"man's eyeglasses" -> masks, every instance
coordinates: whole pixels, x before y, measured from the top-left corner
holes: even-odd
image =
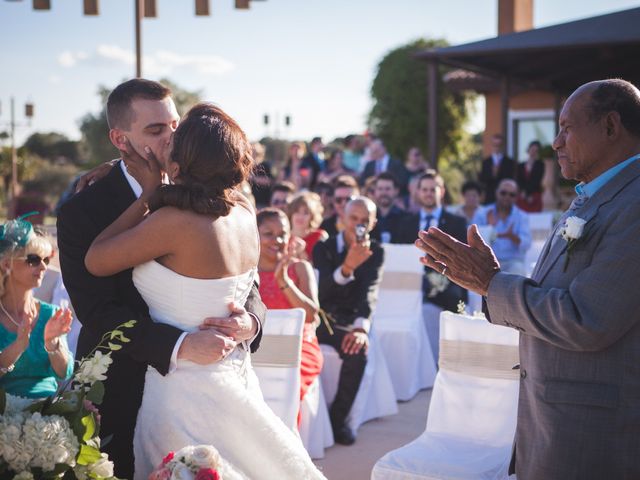
[[[50,261],[50,257],[40,257],[39,255],[35,254],[28,254],[24,259],[26,264],[32,267],[38,267],[42,262],[46,265],[49,265]]]
[[[499,190],[498,195],[503,196],[508,196],[512,198],[514,198],[518,195],[517,194],[516,192],[500,191]]]
[[[334,202],[339,204],[346,203],[353,199],[354,198],[350,196],[348,197],[342,197],[334,196],[333,200]]]

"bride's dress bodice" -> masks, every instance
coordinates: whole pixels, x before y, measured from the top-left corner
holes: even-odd
[[[206,317],[225,317],[229,315],[229,303],[234,301],[240,305],[244,305],[251,289],[255,273],[255,268],[239,275],[215,279],[200,279],[188,277],[177,273],[155,261],[150,261],[133,268],[133,282],[148,306],[151,318],[155,321],[171,325],[186,331],[195,331]]]

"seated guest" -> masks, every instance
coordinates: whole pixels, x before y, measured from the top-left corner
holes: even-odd
[[[543,185],[542,185],[545,169],[544,163],[540,158],[541,143],[535,139],[528,145],[528,156],[527,161],[518,165],[518,172],[517,181],[520,192],[517,203],[518,208],[526,212],[541,212],[543,207],[542,198]]]
[[[363,185],[368,178],[379,175],[381,173],[388,172],[394,175],[399,186],[401,196],[404,198],[409,194],[407,188],[409,175],[403,163],[399,160],[390,157],[382,140],[378,138],[370,142],[368,152],[370,160],[366,164],[360,177],[360,184]]]
[[[298,194],[291,202],[288,209],[288,215],[291,226],[291,232],[293,236],[302,239],[305,243],[305,249],[301,259],[309,261],[312,257],[313,248],[318,241],[327,239],[328,235],[326,231],[318,228],[322,221],[322,206],[320,198],[316,193],[306,191]]]
[[[397,182],[394,175],[384,172],[375,177],[374,201],[377,207],[377,221],[376,226],[370,236],[383,243],[398,243],[401,233],[402,221],[405,217],[406,213],[395,204],[398,197],[399,190]]]
[[[494,228],[491,237],[491,246],[500,264],[501,271],[521,275],[526,275],[525,255],[531,244],[531,236],[527,214],[521,210],[515,205],[518,194],[518,188],[516,182],[510,179],[505,179],[500,182],[496,191],[496,203],[488,207],[481,225],[490,225]]]
[[[348,175],[344,175],[337,178],[334,185],[333,206],[335,214],[331,217],[324,220],[320,227],[327,232],[329,236],[333,236],[344,229],[344,213],[346,204],[356,195],[359,193],[358,185],[354,178]]]
[[[414,212],[419,211],[419,207],[415,201],[415,192],[417,183],[419,179],[425,172],[431,168],[428,161],[424,157],[421,151],[418,147],[411,147],[407,153],[405,164],[405,167],[408,173],[408,189],[409,193],[408,200],[408,210]]]
[[[471,180],[465,182],[462,186],[463,203],[449,209],[450,212],[463,217],[467,220],[467,225],[482,223],[483,214],[485,209],[481,206],[482,186],[477,182]]]
[[[296,190],[295,185],[290,182],[286,181],[282,181],[277,183],[272,187],[269,205],[273,208],[279,208],[285,211],[291,201]]]
[[[327,320],[319,325],[317,332],[320,343],[331,345],[338,353],[343,362],[341,367],[336,396],[330,408],[330,415],[335,441],[348,446],[355,441],[355,437],[347,425],[346,420],[355,399],[366,366],[370,320],[375,305],[385,251],[376,241],[369,239],[369,233],[376,224],[376,205],[367,197],[356,197],[345,206],[345,231],[317,244],[313,252],[314,265],[319,272],[319,293],[320,305],[326,314]]]
[[[318,182],[329,183],[333,182],[338,176],[351,174],[354,173],[346,168],[343,163],[343,152],[335,148],[330,154],[325,163],[325,168],[318,175],[317,180]]]
[[[273,178],[271,166],[265,159],[266,150],[264,146],[258,142],[252,143],[253,156],[255,164],[251,177],[250,182],[255,203],[258,208],[263,208],[269,204],[271,189],[273,182]]]
[[[311,171],[308,167],[303,167],[303,158],[306,152],[306,145],[302,142],[292,142],[289,146],[287,154],[287,158],[284,165],[280,170],[277,177],[278,182],[282,182],[287,181],[294,185],[294,190],[308,187],[311,175]]]
[[[414,243],[417,238],[418,231],[427,230],[431,225],[437,227],[460,241],[466,242],[466,221],[463,217],[447,212],[443,207],[443,199],[446,192],[443,178],[434,170],[429,170],[419,179],[416,190],[416,198],[420,207],[420,212],[408,217],[402,230],[402,235],[400,243]],[[423,281],[423,304],[435,306],[440,309],[457,311],[457,306],[460,301],[467,302],[467,291],[461,287],[449,281],[447,277],[426,266]],[[427,332],[435,361],[438,362],[439,348],[439,319],[428,313],[434,308],[425,306],[424,309]]]
[[[269,309],[286,309],[299,307],[304,309],[306,313],[302,344],[300,400],[302,400],[309,387],[320,373],[323,362],[322,355],[315,332],[318,316],[318,292],[316,280],[312,267],[307,261],[295,259],[289,250],[290,230],[288,218],[280,209],[266,208],[257,213],[257,221],[260,237],[260,255],[258,267],[260,280],[259,290],[262,300]]]
[[[328,183],[318,182],[314,188],[314,192],[318,194],[320,198],[323,209],[322,218],[323,216],[323,221],[330,217],[334,215],[333,201],[334,189],[333,185]]]
[[[361,136],[351,134],[346,136],[344,140],[343,163],[346,169],[356,172],[360,172],[360,167],[363,150],[363,141]]]
[[[71,326],[72,315],[70,310],[57,308],[52,305],[35,299],[31,290],[40,286],[53,250],[51,242],[41,233],[36,233],[30,223],[24,220],[13,220],[3,224],[0,235],[0,387],[10,394],[30,398],[39,398],[53,395],[58,387],[58,382],[68,379],[73,371],[73,358],[69,351],[65,337]]]

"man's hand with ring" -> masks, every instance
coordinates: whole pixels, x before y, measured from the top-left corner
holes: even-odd
[[[444,274],[455,283],[465,288],[480,294],[486,296],[491,279],[500,270],[500,266],[492,250],[484,241],[480,235],[476,224],[469,226],[467,233],[468,244],[459,241],[434,226],[425,231],[419,232],[419,237],[414,244],[427,254],[420,261],[425,265]]]

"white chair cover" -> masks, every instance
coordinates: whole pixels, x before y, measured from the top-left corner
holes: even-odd
[[[300,405],[300,371],[302,335],[305,318],[305,311],[299,307],[294,309],[268,310],[263,328],[263,334],[259,350],[252,354],[252,363],[260,384],[265,401],[291,430],[297,431],[297,417]]]
[[[374,467],[371,479],[378,480],[443,479],[451,480],[506,479],[515,429],[519,381],[518,372],[510,367],[517,362],[518,331],[493,325],[482,319],[444,312],[441,316],[441,346],[440,367],[433,390],[425,432],[416,440],[383,456]]]
[[[356,432],[360,425],[368,420],[398,413],[398,409],[392,383],[382,350],[380,348],[373,329],[368,336],[370,340],[367,365],[360,386],[350,413],[348,417],[347,422],[352,431]],[[342,362],[337,353],[331,346],[321,344],[321,348],[324,358],[324,365],[320,376],[327,405],[331,404],[336,394],[339,375]]]
[[[304,446],[312,459],[319,459],[324,458],[324,449],[334,445],[334,439],[331,425],[326,402],[322,388],[322,384],[317,377],[307,390],[301,405],[300,412],[300,418],[299,432]]]
[[[419,260],[421,253],[414,245],[405,245],[385,244],[385,261],[376,308],[373,315],[373,329],[383,352],[391,377],[396,398],[402,401],[411,400],[420,389],[432,387],[435,379],[436,371],[435,360],[428,339],[422,312],[422,283],[424,268]]]

